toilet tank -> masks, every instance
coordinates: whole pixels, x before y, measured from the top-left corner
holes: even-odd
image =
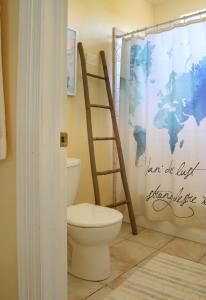
[[[68,183],[67,194],[68,192],[67,201],[67,206],[71,205],[74,203],[76,196],[79,183],[80,173],[80,159],[76,158],[67,158],[66,162],[68,178]]]

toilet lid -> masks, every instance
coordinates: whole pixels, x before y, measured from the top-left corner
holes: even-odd
[[[75,226],[84,227],[102,227],[110,225],[118,222],[122,220],[123,216],[120,212],[114,209],[100,206],[88,203],[81,203],[83,204],[78,204],[69,206],[67,209],[67,220],[68,224]]]

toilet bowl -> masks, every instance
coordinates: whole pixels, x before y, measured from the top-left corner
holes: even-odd
[[[67,216],[68,240],[70,255],[70,261],[69,272],[74,275],[83,279],[95,281],[103,280],[110,276],[111,271],[110,262],[109,243],[114,240],[120,231],[123,217],[120,212],[111,208],[104,207],[89,203],[84,203],[73,205],[72,204],[76,195],[76,190],[77,190],[80,171],[80,160],[69,158],[67,162],[69,182],[72,187],[70,191],[68,199]],[[75,179],[75,183],[71,184]]]
[[[68,232],[69,233],[72,252],[71,267],[71,273],[76,276],[84,279],[96,281],[105,279],[109,276],[111,271],[110,262],[109,244],[118,234],[120,230],[122,222],[122,215],[120,212],[110,208],[98,206],[93,204],[84,203],[71,206],[67,208]]]

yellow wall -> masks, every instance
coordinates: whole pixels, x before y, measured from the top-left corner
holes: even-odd
[[[105,49],[109,60],[109,67],[111,71],[111,39],[112,27],[117,27],[125,31],[130,31],[142,26],[153,24],[153,6],[145,0],[136,1],[130,0],[69,0],[69,26],[75,28],[78,33],[78,41],[82,41],[87,55],[88,60],[94,59],[94,64],[90,62],[88,65],[88,71],[98,74],[100,70],[98,57],[93,57],[93,55],[97,55],[99,50]],[[81,173],[80,184],[77,197],[77,202],[89,202],[94,201],[88,149],[85,112],[80,65],[78,60],[78,68],[77,93],[76,97],[68,97],[69,123],[69,156],[79,157],[82,161],[81,168]],[[97,165],[99,170],[103,170],[112,168],[112,154],[111,141],[106,142],[96,142]],[[93,112],[94,136],[111,136],[111,132],[110,121],[108,111],[97,111]],[[106,104],[106,95],[103,83],[90,78],[91,99],[95,103],[99,103]],[[112,202],[112,175],[101,177],[100,182],[104,202]]]
[[[154,10],[155,19],[155,23],[158,23],[166,21],[171,19],[180,17],[182,15],[195,11],[199,10],[206,9],[206,1],[204,0],[168,0],[161,3],[159,5],[155,5]]]
[[[2,41],[3,70],[4,86],[5,100],[7,133],[8,143],[8,158],[4,161],[0,161],[0,300],[14,300],[18,299],[17,275],[16,240],[16,206],[15,199],[16,195],[15,174],[15,122],[16,102],[17,60],[17,56],[18,22],[18,0],[1,0],[1,19]]]

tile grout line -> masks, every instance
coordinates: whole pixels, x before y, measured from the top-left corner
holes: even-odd
[[[201,264],[203,263],[200,262],[202,259],[203,258],[206,256],[206,252],[205,251],[204,255],[201,256],[197,262]]]
[[[113,280],[110,282],[106,283],[106,286],[112,289],[114,289],[108,285],[113,282],[115,280],[116,280],[122,276],[126,273],[130,271],[137,266],[135,265],[130,268],[125,272],[124,272],[118,276]]]
[[[175,240],[175,238],[178,238],[175,236],[174,235],[172,240],[171,240],[158,250],[162,250],[159,252],[163,252],[169,255],[170,255],[182,258],[188,260],[192,262],[200,263],[200,260],[206,255],[206,251],[197,261],[187,258],[185,258],[185,257],[172,254],[165,251],[164,250],[163,248],[169,244],[171,242]],[[190,240],[184,239],[182,239],[188,241]],[[202,244],[201,242],[200,244]]]
[[[171,239],[162,246],[159,248],[154,248],[156,247],[149,246],[140,241],[136,241],[128,240],[134,243],[137,243],[138,245],[138,243],[144,246],[152,249],[159,250],[166,246],[167,244],[174,240],[174,237],[171,238]]]
[[[128,232],[129,237],[122,237],[122,240],[118,241],[115,243],[110,246],[112,246],[122,242],[126,240],[127,240],[131,239],[134,235],[130,232],[129,234]],[[141,231],[139,228],[138,230],[138,226],[137,226],[138,234],[141,232],[145,231],[146,229],[147,231],[147,228],[141,227]],[[131,223],[127,223],[125,224],[129,224]]]
[[[116,245],[125,241],[130,240],[128,239],[132,238],[133,235],[131,233],[131,237],[130,236],[125,238],[122,238],[122,240],[118,241],[110,246],[111,247],[115,246]]]
[[[150,257],[153,258],[153,255],[158,252],[159,252],[159,249],[154,249],[157,251],[155,251],[151,254],[143,259],[135,265],[135,267],[139,267],[137,266],[139,265],[145,261]]]
[[[138,244],[136,245],[141,244],[139,245],[144,246],[151,249],[156,250],[161,249],[159,248],[155,248],[144,244],[138,241],[132,241],[128,239],[124,241],[128,241],[132,243],[133,244]],[[124,242],[123,240],[122,242]]]
[[[171,236],[172,238],[162,246],[159,248],[155,248],[144,244],[138,241],[132,241],[128,239],[126,239],[123,241],[121,241],[114,245],[110,247],[110,248],[125,241],[129,241],[133,243],[134,244],[138,245],[139,244],[148,248],[151,249],[155,250],[154,252],[146,257],[136,264],[132,266],[134,267],[141,263],[142,262],[150,256],[154,254],[155,252],[159,251],[167,245],[176,238],[173,236]],[[111,256],[115,258],[124,263],[125,261],[123,261],[119,258],[114,255],[111,254]],[[127,262],[126,263],[130,264],[131,263]],[[130,270],[129,268],[128,272]],[[117,279],[119,277],[118,275]]]
[[[162,249],[161,250],[160,252],[162,252],[171,256],[173,256],[187,260],[194,263],[199,263],[199,259],[200,261],[206,254],[206,253],[197,260],[193,260],[189,258],[183,257],[185,256],[180,256],[167,252]]]
[[[114,279],[115,280],[119,278],[128,272],[137,267],[138,267],[139,263],[140,264],[146,260],[151,256],[152,259],[152,256],[156,253],[160,251],[158,249],[154,249],[157,251],[155,251],[151,254],[144,258],[136,264],[132,266],[126,271],[121,274]],[[113,281],[106,283],[106,286],[110,287],[109,284]]]
[[[131,241],[128,239],[125,240],[128,241],[129,241],[135,244],[139,244],[151,249],[156,250],[151,254],[153,254],[158,251],[159,251],[166,246],[172,241],[176,238],[173,236],[171,236],[172,238],[162,246],[159,248],[155,248],[144,244],[138,241]],[[132,266],[136,266],[142,262],[150,256],[150,255],[148,256],[136,264]],[[113,257],[123,262],[125,261],[123,261],[117,257],[113,255],[110,255]],[[122,242],[118,242],[118,244],[120,243]]]
[[[161,233],[169,237],[171,237],[171,239],[162,246],[160,248],[156,248],[151,246],[149,246],[140,241],[133,241],[131,240],[133,237],[132,233],[131,236],[123,239],[123,240],[116,243],[110,246],[111,247],[116,246],[116,245],[121,243],[125,241],[129,241],[133,243],[138,243],[149,248],[159,250],[157,249],[162,249],[164,247],[169,243],[175,239],[176,237],[174,236],[163,233]],[[145,228],[140,232],[144,232],[145,230],[149,230],[153,231],[155,230]]]
[[[175,237],[174,236],[170,236],[172,237],[170,241],[169,241],[163,246],[158,249],[160,250],[167,246],[170,242],[174,241]]]
[[[86,300],[87,299],[99,291],[108,286],[106,285],[104,285],[98,289],[90,294],[81,300]]]

